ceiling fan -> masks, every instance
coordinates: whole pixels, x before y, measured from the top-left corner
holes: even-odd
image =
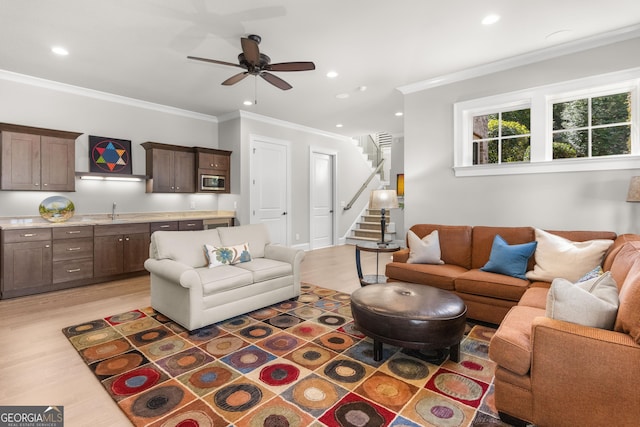
[[[242,68],[246,70],[235,75],[222,82],[222,85],[232,85],[238,83],[249,75],[259,76],[268,82],[282,90],[287,90],[293,88],[290,84],[270,72],[278,72],[307,71],[316,69],[314,62],[287,62],[272,64],[270,57],[260,52],[258,46],[261,41],[261,37],[257,35],[248,35],[250,36],[241,38],[242,53],[238,55],[238,64],[217,60],[191,56],[186,57],[189,59]]]

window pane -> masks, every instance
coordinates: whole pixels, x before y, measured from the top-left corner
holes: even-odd
[[[597,125],[619,123],[627,122],[631,121],[630,100],[630,93],[625,93],[592,98],[592,125]]]
[[[496,135],[490,135],[489,128],[489,120],[497,120],[497,114],[487,114],[489,115],[477,116],[473,117],[473,140],[484,139],[488,138],[491,136],[498,136]]]
[[[473,145],[474,154],[473,155],[473,165],[494,163],[498,163],[498,140],[489,140],[491,141],[474,142]]]
[[[553,104],[553,130],[572,129],[588,126],[588,100],[586,99],[577,100],[568,102]]]
[[[554,159],[559,158],[567,158],[566,156],[556,157],[556,147],[557,143],[568,145],[568,147],[562,146],[558,148],[559,152],[566,153],[575,150],[575,156],[569,156],[572,157],[588,157],[588,130],[581,130],[579,131],[567,131],[554,133],[553,137],[554,147],[553,153]]]
[[[631,142],[630,138],[631,134],[631,128],[628,124],[623,126],[617,126],[594,129],[592,139],[592,156],[601,156],[625,154],[629,154]]]
[[[501,160],[503,163],[512,162],[518,162],[529,161],[530,153],[530,137],[523,137],[521,138],[516,138],[504,139],[502,142],[502,147]]]
[[[530,109],[523,109],[521,110],[505,112],[502,115],[502,136],[515,135],[524,135],[530,133]]]

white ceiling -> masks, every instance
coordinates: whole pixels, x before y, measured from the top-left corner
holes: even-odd
[[[403,109],[402,95],[397,88],[469,68],[626,27],[640,24],[640,0],[491,0],[485,1],[457,0],[215,0],[0,0],[0,69],[219,117],[240,109],[342,135],[355,136],[382,131],[402,134],[402,119],[393,114]],[[275,73],[293,85],[293,89],[282,92],[261,79],[248,78],[230,88],[219,84],[241,69],[189,60],[187,54],[237,63],[241,37],[251,34],[262,35],[261,52],[270,55],[272,62],[315,61],[316,71]],[[501,20],[493,26],[482,26],[481,19],[489,13],[501,14]],[[64,46],[71,54],[60,58],[49,51],[54,44]],[[247,108],[242,101],[253,99],[256,88],[258,104]],[[325,76],[330,69],[340,73],[334,80]],[[349,94],[347,99],[336,98],[337,94]]]

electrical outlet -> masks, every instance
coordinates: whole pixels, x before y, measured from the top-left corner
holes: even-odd
[[[196,202],[194,201],[190,201],[190,209],[194,210],[195,208],[196,210]]]
[[[296,241],[299,241],[300,240],[300,236],[299,233],[296,233],[295,236]]]
[[[237,201],[234,201],[233,204],[234,209],[237,209]]]

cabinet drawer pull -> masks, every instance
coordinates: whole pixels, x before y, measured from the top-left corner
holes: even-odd
[[[186,225],[189,227],[193,227],[197,224],[193,223],[187,223]]]
[[[81,269],[79,268],[75,269],[67,269],[67,273],[72,273],[81,271]]]
[[[163,224],[165,225],[160,225],[160,228],[167,228],[172,227],[168,224]]]
[[[70,234],[77,234],[81,232],[82,231],[68,231],[65,233]]]
[[[66,249],[68,250],[66,251],[74,251],[81,250],[81,248],[79,247],[71,247]]]
[[[37,236],[37,233],[25,233],[27,234],[23,234],[22,237],[32,237]]]

